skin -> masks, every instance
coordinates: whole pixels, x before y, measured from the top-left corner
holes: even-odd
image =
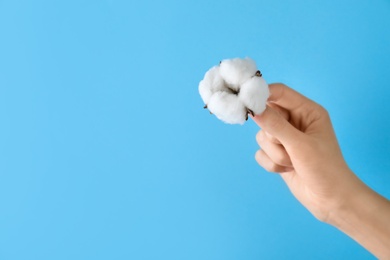
[[[265,112],[252,118],[262,128],[255,137],[261,149],[256,153],[255,157],[258,163],[269,172],[279,173],[295,197],[318,219],[334,226],[351,237],[380,259],[390,259],[390,201],[376,193],[366,185],[350,170],[343,157],[334,132],[328,112],[321,106],[288,87],[282,84],[270,84],[270,90],[271,94]]]

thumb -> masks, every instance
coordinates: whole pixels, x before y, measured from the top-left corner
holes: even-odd
[[[271,107],[267,106],[266,110],[262,113],[253,117],[253,119],[256,123],[259,126],[266,132],[274,137],[279,140],[282,145],[286,147],[291,147],[296,145],[302,139],[303,135],[300,131],[290,124],[281,114]]]

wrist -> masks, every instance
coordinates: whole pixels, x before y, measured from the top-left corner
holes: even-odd
[[[338,179],[329,185],[332,187],[332,191],[325,196],[320,196],[323,197],[314,204],[318,205],[311,210],[310,210],[315,217],[321,221],[332,225],[336,227],[340,217],[342,219],[344,215],[354,211],[358,210],[358,202],[361,196],[366,196],[369,189],[347,166],[343,170],[338,170]]]
[[[390,202],[386,199],[371,189],[356,177],[357,182],[354,185],[355,188],[346,193],[344,200],[339,205],[339,206],[329,211],[327,220],[325,222],[334,226],[352,238],[380,259],[390,259],[390,225],[389,221],[390,211]]]
[[[329,209],[327,219],[324,221],[329,224],[339,228],[343,224],[344,220],[350,219],[352,217],[358,215],[358,213],[362,213],[363,208],[361,207],[363,206],[365,207],[364,211],[370,212],[372,207],[376,207],[370,202],[372,195],[372,190],[361,181],[354,174],[354,177],[349,183],[348,187],[345,187],[344,191],[340,195],[340,197],[334,205]]]

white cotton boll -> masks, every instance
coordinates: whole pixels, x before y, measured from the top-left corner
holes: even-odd
[[[211,89],[211,87],[208,83],[203,80],[199,83],[199,92],[202,99],[205,104],[207,104],[209,102],[210,98],[211,97],[213,93]]]
[[[246,121],[247,115],[247,111],[245,107],[238,97],[237,95],[228,93],[220,91],[213,94],[209,101],[208,105],[208,109],[219,119],[226,123],[233,124],[242,124]]]
[[[232,89],[238,90],[240,85],[250,78],[255,75],[257,69],[255,61],[249,58],[243,58],[245,59],[238,58],[234,58],[236,59],[223,60],[220,65],[220,73],[223,79],[229,84]]]
[[[261,114],[265,109],[267,100],[269,96],[269,92],[268,85],[262,77],[261,72],[257,70],[255,62],[249,58],[242,59],[236,58],[237,59],[223,60],[220,65],[214,67],[207,71],[203,79],[199,84],[199,92],[205,104],[205,107],[219,119],[230,124],[243,124],[248,118],[248,114]]]
[[[213,81],[215,76],[220,73],[219,72],[217,73],[217,67],[213,67],[205,73],[204,79],[199,83],[199,92],[203,101],[204,101],[207,105],[208,101],[213,93],[212,88]]]
[[[269,90],[268,85],[262,77],[254,76],[245,82],[241,87],[239,95],[239,99],[244,103],[245,107],[249,109],[255,113],[253,114],[260,114],[264,111],[266,107],[266,103],[269,96]]]
[[[222,90],[225,88],[223,79],[220,75],[220,70],[219,66],[215,66],[206,72],[206,73],[203,80],[199,83],[199,92],[204,103],[207,104],[212,94],[217,91]]]

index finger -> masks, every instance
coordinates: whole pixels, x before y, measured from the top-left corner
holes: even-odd
[[[298,109],[309,104],[309,105],[313,105],[314,103],[313,101],[307,98],[301,94],[292,89],[285,85],[280,83],[269,84],[270,94],[270,96],[268,100],[268,102],[277,104],[279,106],[288,110],[289,111],[293,111]]]

